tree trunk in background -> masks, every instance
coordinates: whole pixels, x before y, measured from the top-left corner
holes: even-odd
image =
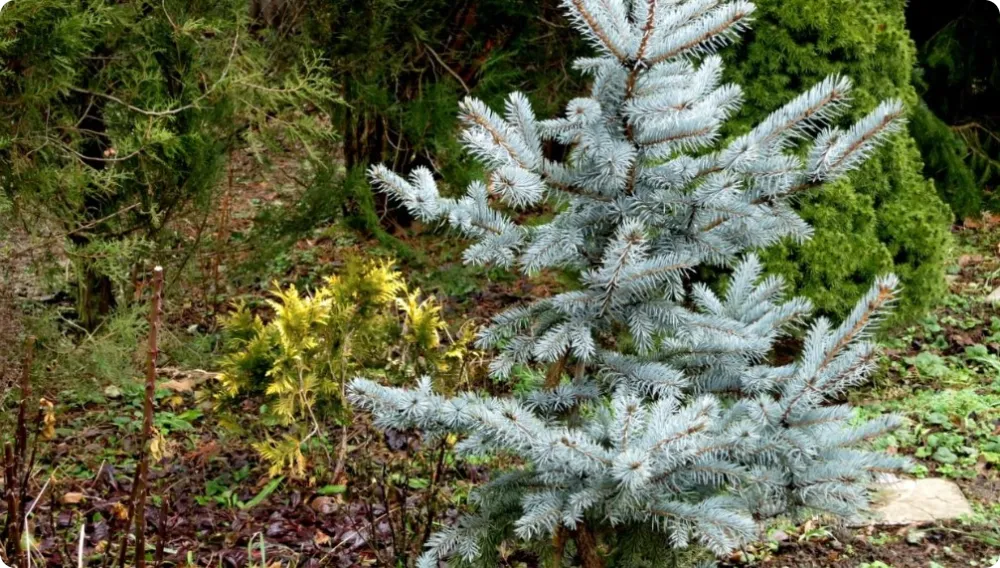
[[[334,126],[341,135],[344,164],[348,173],[344,189],[343,213],[350,225],[368,234],[385,235],[395,227],[406,227],[413,221],[407,211],[378,192],[371,191],[364,173],[372,164],[383,163],[404,176],[420,165],[445,174],[463,158],[451,147],[441,148],[442,130],[455,124],[456,100],[483,87],[477,94],[493,103],[499,82],[491,72],[518,78],[504,86],[532,91],[538,86],[524,79],[538,68],[568,59],[568,52],[559,48],[545,54],[541,61],[526,57],[517,63],[517,72],[507,67],[509,58],[528,50],[521,44],[529,37],[552,43],[552,37],[569,36],[568,27],[536,21],[539,13],[558,20],[562,13],[557,0],[426,0],[421,3],[422,12],[390,0],[251,0],[250,14],[256,27],[293,31],[324,49],[346,104],[335,113]],[[565,73],[565,65],[556,64],[554,71]],[[411,117],[419,116],[427,124],[418,124]]]
[[[363,101],[355,101],[355,106],[348,107],[345,113],[341,129],[343,144],[345,166],[348,171],[366,171],[370,165],[386,162],[387,133],[384,126],[385,118],[372,111],[365,108]],[[363,190],[359,188],[351,188],[343,212],[353,225],[373,234],[382,232],[382,221],[388,220],[392,224],[405,227],[410,225],[412,218],[405,209],[389,201],[385,194],[367,189],[371,196],[358,194]],[[349,93],[345,93],[345,100],[352,101]]]
[[[341,129],[343,139],[345,164],[349,172],[357,167],[366,170],[370,165],[384,163],[404,174],[420,166],[434,168],[430,157],[420,152],[406,136],[386,125],[395,124],[393,116],[387,116],[363,98],[364,94],[353,89],[350,77],[345,81],[344,100],[349,104]],[[451,23],[448,30],[434,47],[438,56],[448,60],[448,54],[460,49],[467,39],[468,32],[477,22],[477,2],[473,0],[455,3],[452,13],[445,17]],[[381,225],[408,227],[413,220],[406,209],[390,201],[382,192],[373,192],[372,199],[355,199],[347,207],[362,209],[374,203],[374,211],[354,211],[355,222],[374,232],[365,219],[379,218]],[[410,70],[392,78],[395,101],[404,105],[417,99],[426,85],[423,67],[440,64],[432,61],[430,51],[426,47],[418,50],[423,52],[419,59],[427,63],[413,63],[418,70]],[[487,60],[488,52],[473,61],[445,61],[461,76],[468,87],[473,88],[479,67]],[[373,22],[384,15],[373,9],[371,1],[368,5],[368,18]]]
[[[76,303],[77,315],[81,326],[88,331],[94,331],[104,319],[116,306],[113,284],[109,276],[97,271],[92,260],[85,258],[80,258],[75,261],[77,276],[77,286]],[[86,239],[71,238],[72,243],[77,246],[83,246],[90,242]]]
[[[575,532],[575,539],[577,546],[579,559],[583,568],[604,568],[604,562],[600,555],[596,538],[594,534],[586,524],[581,524]]]
[[[109,277],[94,271],[89,263],[83,261],[82,266],[78,268],[81,274],[78,291],[77,308],[81,326],[88,331],[94,331],[104,319],[115,307],[115,301],[112,283]]]
[[[273,29],[284,29],[295,24],[296,17],[301,11],[302,3],[295,0],[251,0],[249,12],[250,18],[254,27],[265,27]]]
[[[77,315],[81,326],[88,331],[94,331],[101,322],[115,308],[115,301],[113,284],[109,276],[100,272],[91,258],[80,257],[75,260],[77,276]],[[105,136],[106,128],[104,117],[104,101],[88,96],[79,95],[76,103],[82,116],[81,127],[96,134],[82,146],[83,160],[87,166],[96,170],[103,170],[108,162],[102,160],[104,149],[111,146],[111,141]],[[80,220],[84,225],[105,217],[109,212],[109,204],[99,194],[89,193],[83,200]],[[85,233],[75,233],[69,237],[75,247],[82,247],[92,243],[92,238]],[[88,232],[100,233],[102,227],[98,225],[91,228]]]

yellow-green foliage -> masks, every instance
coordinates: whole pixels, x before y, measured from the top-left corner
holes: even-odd
[[[293,286],[275,289],[269,304],[275,314],[268,323],[241,304],[224,322],[228,353],[222,361],[217,400],[220,409],[237,408],[248,398],[263,398],[265,413],[260,425],[263,439],[254,446],[271,467],[271,475],[286,473],[300,477],[305,474],[307,441],[324,437],[328,425],[346,419],[343,397],[344,382],[359,374],[381,374],[398,383],[420,374],[434,374],[449,391],[464,379],[477,355],[469,348],[475,332],[472,325],[464,325],[455,338],[441,339],[447,331],[441,316],[441,308],[433,298],[422,298],[419,288],[410,292],[399,274],[388,262],[354,261],[339,274],[327,278],[323,286],[308,295]]]

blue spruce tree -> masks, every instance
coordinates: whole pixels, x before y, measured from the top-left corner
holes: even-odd
[[[414,389],[389,388],[359,377],[349,387],[352,402],[373,412],[378,427],[420,430],[431,436],[461,433],[458,454],[516,456],[517,469],[497,475],[473,494],[474,512],[433,536],[419,566],[432,567],[448,557],[460,563],[495,564],[499,542],[512,538],[543,545],[556,564],[573,552],[583,567],[659,564],[674,551],[696,544],[722,555],[756,536],[763,518],[804,511],[854,517],[867,507],[866,485],[877,472],[903,468],[901,459],[859,449],[859,444],[896,427],[895,417],[860,422],[850,407],[835,402],[846,389],[864,380],[872,367],[876,348],[867,335],[894,295],[895,277],[881,278],[840,326],[820,317],[806,330],[803,351],[793,363],[773,364],[773,347],[809,315],[809,302],[783,298],[781,279],[764,276],[753,251],[784,238],[807,239],[811,231],[788,204],[796,196],[844,176],[902,125],[902,104],[889,100],[846,130],[833,125],[849,101],[851,82],[831,76],[778,110],[744,136],[720,142],[720,126],[741,105],[740,87],[721,83],[722,61],[714,52],[733,41],[749,22],[755,5],[742,0],[563,0],[573,24],[597,48],[598,56],[575,61],[576,68],[592,77],[591,95],[569,101],[565,117],[538,121],[523,94],[511,94],[502,116],[473,98],[462,102],[463,142],[486,166],[486,180],[472,183],[462,199],[442,198],[430,170],[416,169],[405,179],[378,165],[371,170],[372,181],[424,221],[446,220],[474,242],[464,253],[467,263],[498,265],[532,273],[545,269],[569,269],[582,273],[578,288],[497,314],[480,338],[481,347],[499,350],[491,372],[504,378],[518,365],[547,369],[545,384],[526,397],[499,399],[470,393],[451,398],[435,394],[427,377]],[[702,264],[732,271],[721,296],[693,277]],[[546,202],[557,212],[548,222],[526,225],[515,222],[511,214]],[[568,147],[565,162],[545,157],[545,141]]]

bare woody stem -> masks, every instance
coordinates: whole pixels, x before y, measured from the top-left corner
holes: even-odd
[[[18,566],[27,566],[27,552],[23,540],[24,516],[23,507],[27,497],[27,490],[32,464],[28,458],[29,436],[27,426],[28,419],[27,412],[32,396],[30,378],[34,357],[35,338],[31,337],[26,342],[19,386],[20,395],[13,447],[8,441],[4,446],[3,451],[4,499],[7,504],[7,516],[3,532],[7,545],[7,560]]]
[[[549,568],[562,568],[562,562],[568,538],[568,532],[566,528],[561,525],[557,527],[553,537],[553,552]]]
[[[565,353],[562,357],[552,364],[547,371],[544,386],[546,389],[551,390],[559,386],[563,373],[568,362],[569,354]]]
[[[127,539],[129,530],[134,521],[135,533],[134,567],[139,568],[146,568],[145,549],[145,504],[148,491],[148,476],[150,447],[153,434],[154,400],[157,374],[156,364],[159,353],[158,346],[158,336],[162,318],[163,272],[162,267],[156,266],[153,273],[153,292],[150,322],[149,347],[145,385],[142,434],[138,461],[130,497],[128,516],[119,550],[118,565],[124,567],[127,554]]]
[[[448,447],[446,440],[442,439],[441,441],[435,468],[432,475],[430,492],[427,504],[427,518],[421,542],[421,544],[427,543],[431,536],[437,512],[437,497],[444,473],[446,463],[445,459]]]
[[[599,551],[597,539],[595,535],[587,525],[584,523],[579,525],[574,534],[578,551],[579,559],[583,568],[604,568],[604,561]]]

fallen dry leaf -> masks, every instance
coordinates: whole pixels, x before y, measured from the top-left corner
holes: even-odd
[[[185,455],[185,459],[188,460],[194,461],[200,465],[203,466],[213,458],[219,455],[221,451],[219,444],[215,440],[211,440]]]
[[[177,379],[164,381],[159,384],[159,387],[177,393],[183,393],[192,392],[199,382],[191,378],[185,379]]]
[[[61,498],[61,503],[69,505],[73,505],[81,503],[85,498],[85,494],[78,492],[66,492]]]
[[[972,265],[976,265],[982,263],[984,259],[983,255],[977,254],[966,254],[960,256],[958,260],[958,264],[960,267],[964,267]]]
[[[325,515],[329,515],[336,511],[338,506],[336,500],[331,497],[325,496],[319,496],[312,500],[310,507],[317,513]]]
[[[55,426],[56,422],[55,407],[53,403],[44,398],[40,399],[39,404],[43,412],[43,427],[41,433],[41,437],[46,440],[52,440],[55,436]]]
[[[964,333],[954,333],[956,334],[951,334],[949,338],[953,344],[965,347],[971,346],[976,344],[977,342],[971,338],[968,334]]]
[[[127,507],[120,502],[116,502],[111,505],[111,512],[114,518],[122,521],[127,520],[128,516],[128,511]]]

